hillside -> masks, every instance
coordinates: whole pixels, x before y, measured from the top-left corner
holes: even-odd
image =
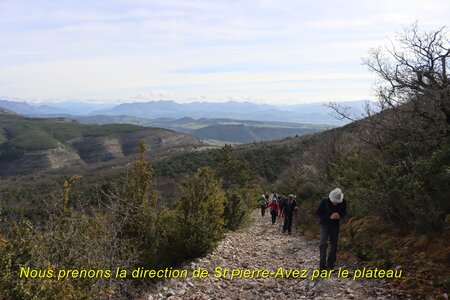
[[[200,138],[241,143],[248,143],[258,141],[278,140],[286,137],[300,135],[316,133],[320,131],[320,129],[312,128],[296,128],[274,127],[266,127],[248,126],[243,124],[229,125],[223,124],[225,125],[213,125],[194,130],[192,134]]]
[[[286,137],[300,135],[315,133],[335,127],[334,125],[316,124],[306,124],[289,122],[240,120],[225,118],[203,118],[197,119],[188,117],[177,119],[165,118],[153,119],[149,119],[126,116],[119,116],[97,115],[95,116],[66,116],[87,124],[106,124],[115,123],[132,124],[144,126],[159,127],[191,134],[200,138],[205,139],[237,143],[250,143],[256,141],[264,141],[281,139]]]
[[[390,282],[392,287],[407,291],[419,299],[431,299],[449,293],[448,276],[448,258],[450,254],[449,221],[450,208],[448,198],[450,191],[450,180],[448,170],[450,166],[450,144],[445,115],[439,113],[440,119],[417,123],[417,115],[411,116],[411,107],[408,102],[395,111],[389,110],[345,126],[320,133],[282,140],[234,146],[234,155],[247,163],[248,171],[261,177],[263,191],[276,191],[296,194],[301,204],[301,216],[296,220],[299,232],[312,239],[317,239],[319,235],[315,213],[319,200],[335,187],[342,187],[350,209],[348,221],[344,222],[341,229],[340,247],[342,264],[359,261],[367,266],[387,269],[401,266],[405,273],[403,279]],[[186,154],[156,164],[156,170],[163,179],[178,173],[192,173],[200,166],[217,165],[218,149],[201,155],[196,153]],[[218,174],[227,181],[241,172],[231,167],[217,166]],[[238,158],[227,158],[232,162]],[[222,155],[229,157],[225,150]],[[399,116],[399,122],[393,118]]]
[[[212,289],[208,279],[196,281],[171,281],[150,290],[154,298],[175,295],[218,295],[236,293],[250,295],[303,295],[307,297],[332,295],[336,298],[383,296],[394,298],[425,298],[445,291],[446,258],[448,254],[448,231],[437,230],[419,235],[407,219],[393,218],[380,209],[392,210],[389,203],[380,204],[377,198],[363,198],[377,190],[378,186],[371,186],[364,180],[370,180],[371,184],[384,184],[384,179],[378,183],[374,181],[376,168],[385,168],[383,161],[375,157],[373,151],[357,149],[359,132],[365,123],[354,123],[347,126],[312,135],[284,139],[279,141],[263,142],[207,151],[184,153],[156,161],[155,168],[160,200],[170,203],[182,195],[178,190],[184,175],[190,177],[201,167],[208,166],[213,167],[224,188],[241,184],[247,188],[254,182],[249,175],[261,178],[263,191],[274,190],[283,193],[295,193],[299,200],[300,210],[292,237],[284,236],[257,217],[256,226],[243,233],[233,234],[219,245],[216,251],[194,263],[195,267],[211,269],[218,264],[222,266],[254,268],[273,268],[283,266],[287,268],[299,268],[314,269],[317,264],[317,248],[318,228],[315,213],[317,202],[329,189],[339,185],[343,189],[350,208],[349,219],[342,224],[339,257],[339,264],[350,270],[364,266],[385,269],[402,269],[404,274],[401,280],[366,280],[359,282],[337,280],[333,278],[316,282],[304,281],[294,285],[289,280],[223,281],[213,280],[222,287]],[[442,181],[442,177],[425,173],[423,177],[431,187],[439,184],[439,193],[445,193],[449,182]],[[271,255],[265,256],[264,248],[288,254],[285,260],[273,260]],[[24,207],[15,207],[15,202],[7,201],[6,212],[11,216],[23,211]],[[20,201],[30,196],[30,203],[20,202],[23,206],[30,205],[35,197],[33,192],[22,189]],[[95,192],[92,196],[84,192],[76,197],[85,201],[97,201]],[[101,178],[96,178],[96,184],[103,189],[115,186]],[[437,195],[433,205],[437,208],[444,203]],[[440,159],[439,151],[434,151],[433,165]],[[25,212],[35,218],[43,213],[38,211]],[[397,174],[394,179],[388,179],[384,173],[385,180],[401,180],[402,175]],[[251,209],[255,198],[251,198],[246,201]],[[439,164],[441,169],[449,166],[445,160]],[[172,215],[163,214],[161,218],[171,220]],[[442,221],[445,217],[445,213],[437,216]],[[428,153],[421,159],[431,159]],[[175,251],[170,239],[170,251]],[[397,201],[408,199],[397,196]],[[411,250],[420,254],[411,256]],[[260,246],[255,251],[254,242]],[[174,253],[168,252],[169,257],[173,258]],[[420,221],[417,214],[413,221]],[[421,192],[430,195],[434,192]],[[412,210],[406,214],[417,213]],[[449,210],[442,206],[444,212]]]
[[[197,147],[203,145],[199,139],[189,135],[163,129],[142,127],[133,125],[116,124],[102,125],[84,125],[74,121],[62,118],[54,119],[28,118],[8,113],[0,113],[0,175],[16,174],[57,169],[66,167],[83,165],[110,161],[120,159],[137,153],[139,141],[144,140],[149,147],[152,155],[165,154],[174,151]]]
[[[300,285],[291,286],[290,281],[248,281],[220,283],[222,289],[208,288],[205,282],[170,282],[151,292],[158,297],[160,293],[165,296],[186,294],[193,295],[201,293],[220,295],[224,290],[237,293],[242,287],[247,295],[265,293],[268,283],[271,288],[267,295],[287,292],[308,296],[323,296],[332,294],[345,300],[350,294],[356,297],[363,296],[385,295],[389,297],[424,298],[446,292],[446,259],[449,247],[448,231],[444,222],[448,206],[445,199],[448,189],[448,175],[439,170],[448,168],[448,147],[445,142],[433,150],[420,155],[415,159],[423,174],[418,173],[413,176],[399,167],[404,161],[387,163],[369,145],[361,142],[361,130],[367,123],[363,121],[316,134],[283,139],[279,141],[262,142],[206,151],[184,153],[155,161],[155,168],[159,199],[165,203],[172,203],[184,195],[179,190],[185,174],[189,179],[200,168],[209,166],[215,170],[223,188],[248,188],[255,184],[255,176],[260,182],[259,193],[271,190],[296,194],[300,204],[300,213],[297,219],[293,237],[280,236],[275,244],[271,244],[279,233],[258,222],[258,231],[250,229],[250,240],[267,243],[267,248],[289,252],[289,258],[284,261],[286,267],[292,266],[291,257],[302,256],[297,267],[312,269],[317,263],[317,245],[310,241],[318,239],[318,229],[315,211],[318,201],[329,189],[338,186],[343,189],[350,207],[348,219],[342,224],[340,241],[339,264],[351,269],[362,266],[385,269],[401,269],[405,273],[400,280],[378,281],[368,280],[344,285],[333,278],[313,283],[302,281]],[[236,242],[225,242],[228,247],[219,246],[218,251],[194,264],[208,268],[224,259],[232,266],[270,268],[271,258],[256,254],[251,245],[239,240],[238,234]],[[406,178],[410,181],[423,181],[421,196],[432,200],[423,200],[420,206],[433,205],[435,213],[422,219],[421,209],[401,211],[393,207],[397,205],[409,205],[409,185],[397,185]],[[9,200],[5,208],[10,217],[23,213],[31,219],[46,215],[40,211],[26,209],[36,198],[33,188],[21,184],[20,202]],[[109,181],[92,175],[95,185],[106,191],[122,180]],[[91,191],[78,194],[75,199],[96,204],[98,192]],[[169,261],[175,257],[173,240],[169,239]],[[396,184],[396,189],[376,193],[386,184]],[[160,218],[167,219],[172,229],[174,215],[164,213]],[[255,196],[243,199],[251,209]],[[267,260],[268,265],[257,263],[261,257]],[[241,256],[235,260],[230,255],[241,252]],[[295,243],[299,248],[289,248],[288,243]],[[421,167],[423,163],[432,167],[428,170]],[[12,188],[5,195],[13,196]],[[261,240],[261,231],[268,235]],[[277,259],[276,267],[282,265]],[[434,229],[429,224],[439,226]],[[288,242],[279,244],[282,239]],[[382,193],[388,193],[384,199]],[[388,214],[395,210],[395,215]]]

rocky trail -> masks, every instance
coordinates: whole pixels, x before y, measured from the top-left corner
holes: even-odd
[[[192,278],[191,274],[187,278],[177,279],[170,279],[156,285],[147,297],[149,300],[160,299],[301,299],[409,299],[408,295],[393,293],[386,285],[386,279],[364,279],[354,280],[350,278],[337,278],[336,269],[329,278],[322,278],[311,280],[312,271],[318,268],[319,263],[318,250],[318,241],[308,241],[304,237],[295,235],[288,235],[281,232],[281,221],[274,225],[270,222],[270,214],[262,218],[257,210],[251,215],[255,222],[247,228],[241,231],[229,233],[219,244],[213,252],[205,257],[198,259],[186,266],[190,274],[196,269],[200,268],[209,270],[209,275],[205,278]],[[277,272],[280,267],[288,271],[294,269],[307,269],[307,279],[297,278],[276,278],[272,275],[267,278],[234,278],[230,280],[229,274],[223,278],[214,278],[214,271],[216,267],[232,269],[267,270]],[[340,266],[348,269],[351,275],[356,266]]]

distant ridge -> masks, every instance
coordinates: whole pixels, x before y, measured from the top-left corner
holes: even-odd
[[[176,119],[185,117],[198,118],[225,118],[241,120],[268,121],[284,121],[302,123],[341,125],[346,124],[332,116],[332,110],[323,103],[314,103],[291,105],[282,105],[278,106],[274,105],[260,104],[249,102],[240,102],[232,101],[216,103],[206,102],[178,103],[168,100],[163,100],[159,101],[155,101],[120,104],[113,108],[108,110],[95,111],[91,114],[112,115],[126,115],[141,118],[153,119],[162,118],[174,118]],[[366,101],[341,102],[349,107],[354,115],[359,115],[363,113],[363,107]]]
[[[273,105],[244,102],[231,101],[214,103],[210,102],[177,103],[171,100],[163,100],[143,102],[125,103],[116,105],[106,104],[65,102],[61,103],[47,103],[40,105],[33,105],[27,102],[20,102],[5,100],[0,100],[0,106],[7,109],[20,114],[30,116],[65,115],[90,116],[98,115],[117,116],[126,116],[149,119],[169,118],[173,119],[188,118],[224,118],[240,120],[267,121],[281,121],[301,123],[316,124],[345,125],[345,122],[337,119],[332,115],[332,110],[323,103],[312,103],[289,105]],[[352,101],[348,102],[337,102],[349,107],[352,113],[357,116],[363,114],[363,107],[366,101]]]
[[[234,124],[222,125],[218,124],[198,129],[193,131],[192,134],[203,139],[210,139],[240,143],[247,143],[261,141],[265,141],[281,139],[283,138],[315,133],[322,131],[320,128],[290,128],[280,127],[276,128],[268,127],[248,126],[243,124],[239,124],[233,125]]]
[[[307,124],[287,122],[267,121],[268,122],[259,121],[230,119],[226,118],[202,118],[198,119],[187,117],[177,119],[167,118],[149,119],[134,117],[123,115],[116,116],[104,115],[95,115],[93,116],[66,116],[66,117],[75,119],[80,122],[87,124],[111,124],[115,123],[130,124],[171,129],[180,132],[188,133],[203,139],[237,143],[249,143],[257,141],[266,141],[285,138],[286,137],[315,133],[330,129],[335,127],[334,125],[320,124]]]

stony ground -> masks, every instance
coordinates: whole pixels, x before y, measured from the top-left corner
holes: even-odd
[[[256,210],[252,216],[254,223],[243,231],[230,233],[219,244],[215,251],[203,258],[197,260],[186,266],[190,270],[188,278],[167,280],[163,283],[158,284],[148,296],[148,300],[160,299],[303,299],[407,299],[409,295],[394,294],[385,285],[386,280],[363,279],[357,280],[337,278],[337,274],[332,274],[330,278],[322,278],[311,280],[312,271],[318,268],[318,241],[308,241],[301,236],[282,234],[281,229],[281,222],[271,226],[270,216],[266,215],[263,219]],[[231,269],[264,269],[275,272],[281,267],[288,270],[293,269],[307,269],[307,279],[266,278],[235,278],[231,280],[227,274],[226,278],[213,278],[215,267],[221,267]],[[210,274],[206,279],[191,278],[192,271],[198,268],[208,269]],[[350,270],[350,275],[354,266],[340,266]]]

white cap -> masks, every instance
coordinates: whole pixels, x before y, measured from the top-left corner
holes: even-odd
[[[334,203],[341,203],[343,201],[344,195],[342,192],[343,191],[339,188],[336,188],[330,192],[329,197],[330,201]]]

